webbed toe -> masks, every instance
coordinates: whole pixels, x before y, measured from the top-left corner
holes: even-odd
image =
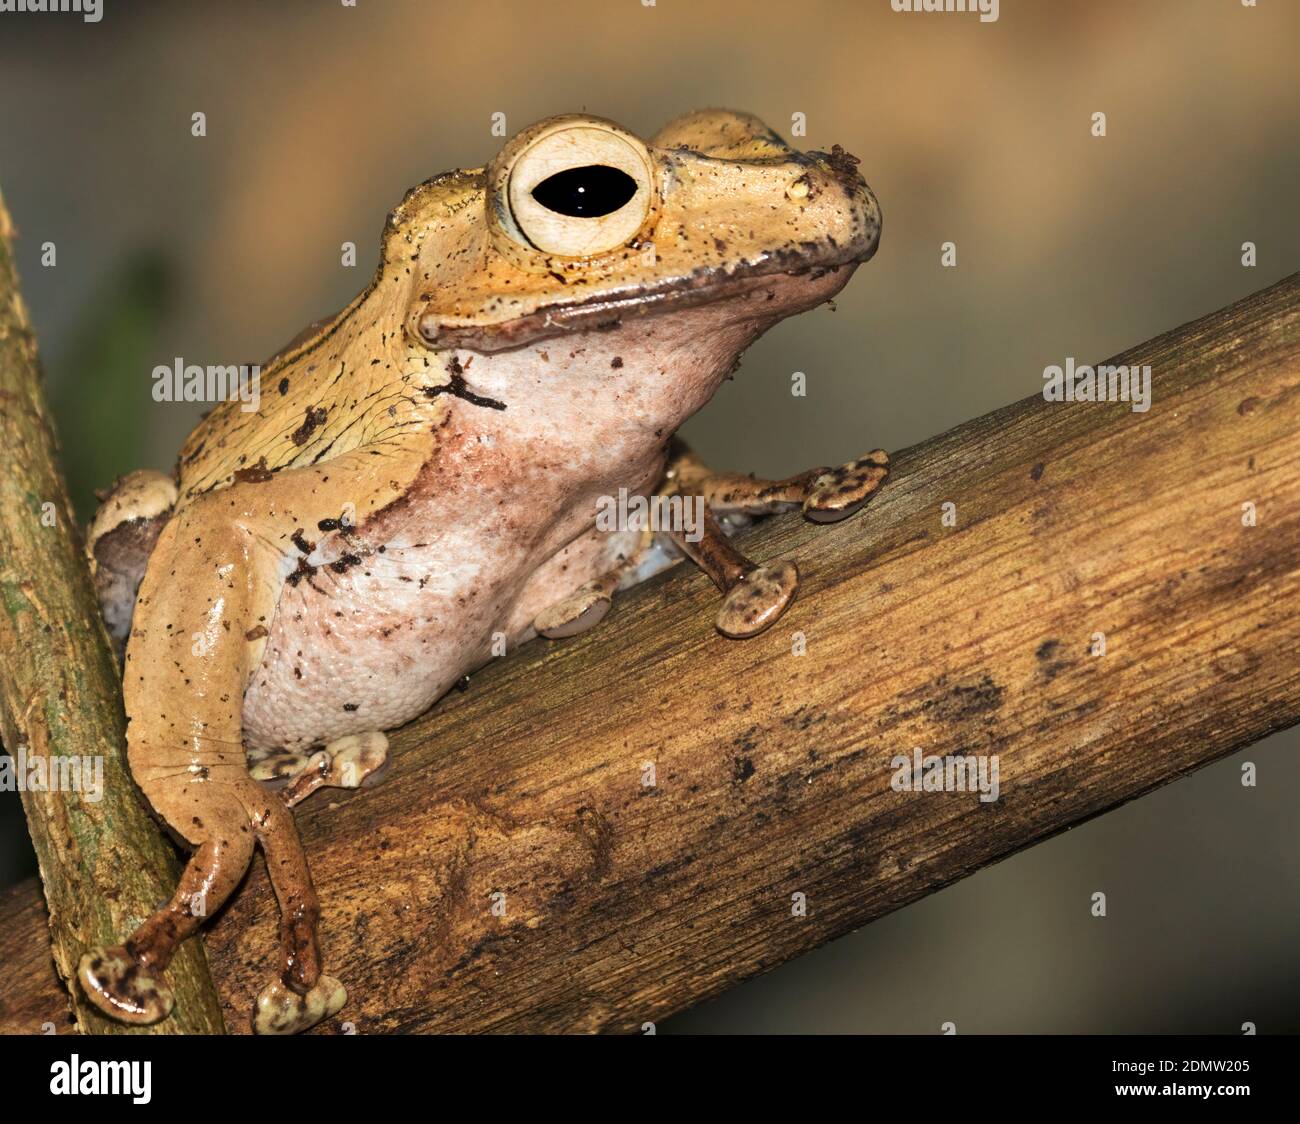
[[[865,505],[885,480],[889,472],[889,458],[884,450],[875,450],[862,457],[826,472],[817,478],[804,501],[803,510],[805,517],[814,522],[834,522],[848,517]]]
[[[328,976],[321,976],[315,986],[304,994],[300,994],[278,979],[265,987],[258,996],[253,1017],[253,1028],[256,1033],[267,1035],[290,1035],[304,1031],[338,1012],[346,1004],[347,992],[339,980]]]
[[[104,1013],[120,1021],[135,1025],[149,1025],[159,1021],[171,1013],[174,1005],[174,994],[160,974],[156,975],[144,969],[123,945],[90,949],[80,960],[77,975],[85,994]]]
[[[745,638],[758,634],[771,625],[780,617],[793,599],[798,585],[797,567],[793,561],[782,561],[757,567],[751,571],[728,592],[716,617],[716,626],[721,633],[730,638]]]

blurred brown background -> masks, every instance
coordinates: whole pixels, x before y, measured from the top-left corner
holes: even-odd
[[[505,112],[510,134],[546,114],[588,109],[648,135],[675,113],[715,103],[754,111],[788,137],[793,113],[807,115],[806,148],[841,144],[859,157],[886,216],[881,248],[836,303],[779,327],[749,351],[742,371],[684,433],[715,465],[773,475],[846,459],[875,444],[895,450],[1041,388],[1042,367],[1070,355],[1090,363],[1267,285],[1299,267],[1300,3],[1258,0],[1003,0],[997,23],[966,14],[894,14],[888,0],[657,0],[516,0],[163,4],[107,0],[100,24],[71,15],[0,15],[0,182],[21,230],[20,263],[47,364],[73,487],[88,513],[91,488],[134,466],[167,467],[201,407],[152,403],[150,371],[157,362],[254,363],[361,289],[374,265],[383,216],[409,186],[447,168],[481,166],[503,142],[490,135],[490,115]],[[662,1031],[934,1031],[951,1019],[961,1031],[1217,1032],[1300,1030],[1300,762],[1295,729],[969,879],[664,1025]],[[2,881],[34,870],[15,795],[0,795]],[[1259,788],[1240,787],[1240,761],[1259,764]],[[809,374],[808,398],[788,396],[793,370]],[[1089,916],[1090,893],[1108,893],[1110,917]],[[958,268],[940,269],[940,243],[957,243]],[[1108,137],[1090,136],[1090,114],[1107,112]],[[1259,266],[1242,268],[1241,243],[1257,243]],[[357,268],[339,265],[344,241],[357,243]],[[57,267],[41,267],[40,245],[57,244]],[[190,136],[193,112],[207,114],[207,137]]]

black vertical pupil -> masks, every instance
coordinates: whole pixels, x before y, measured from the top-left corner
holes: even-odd
[[[533,189],[532,195],[541,205],[554,212],[571,217],[600,217],[617,211],[631,199],[637,190],[636,181],[624,171],[605,165],[591,165],[571,168],[548,177]]]

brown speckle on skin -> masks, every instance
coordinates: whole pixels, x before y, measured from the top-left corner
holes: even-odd
[[[236,470],[233,474],[234,483],[264,483],[274,478],[274,471],[268,468],[266,458],[262,457],[255,466]]]
[[[311,578],[316,573],[316,567],[307,563],[305,557],[299,557],[296,569],[287,576],[285,580],[288,585],[296,587],[302,580]]]
[[[291,439],[296,446],[302,446],[308,441],[314,431],[326,422],[329,413],[324,407],[316,406],[307,408],[303,423],[291,435]]]

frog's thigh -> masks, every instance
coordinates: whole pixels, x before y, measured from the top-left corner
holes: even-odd
[[[123,945],[93,951],[82,961],[80,975],[88,995],[109,1014],[139,1022],[155,1021],[169,1010],[171,998],[162,975],[177,945],[220,908],[248,868],[255,839],[266,851],[268,872],[281,909],[282,968],[278,980],[262,994],[254,1021],[256,1030],[300,1029],[338,1008],[343,992],[337,982],[322,975],[315,930],[319,909],[292,813],[250,778],[242,742],[242,699],[254,653],[250,622],[271,618],[276,594],[275,551],[262,549],[268,536],[228,519],[216,504],[200,501],[176,515],[160,537],[141,588],[124,677],[131,771],[156,812],[195,847],[172,901],[143,923]]]
[[[241,737],[241,701],[248,667],[243,623],[259,603],[265,583],[249,563],[250,552],[240,532],[199,511],[177,515],[161,533],[141,587],[123,679],[128,725],[128,753],[133,776],[158,815],[195,848],[171,901],[144,922],[121,946],[90,950],[78,970],[86,994],[109,1015],[135,1023],[155,1022],[170,1010],[171,997],[162,975],[179,943],[194,933],[236,887],[251,861],[253,840],[251,803],[264,799],[246,773]]]

